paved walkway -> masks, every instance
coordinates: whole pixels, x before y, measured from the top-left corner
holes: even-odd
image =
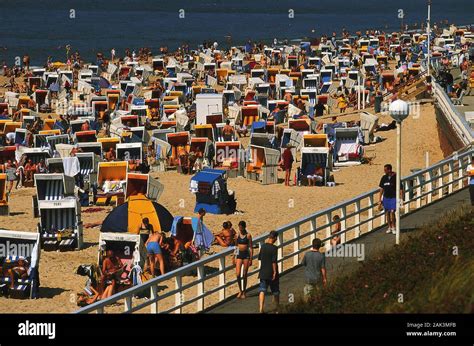
[[[465,112],[473,112],[474,110],[474,87],[473,89],[470,93],[470,95],[464,95],[462,102],[464,104],[461,106],[456,106],[456,107],[461,113],[465,118]],[[460,68],[456,68],[452,70],[453,75],[455,78],[453,83],[457,83],[461,82]],[[470,127],[474,129],[474,123]]]
[[[401,239],[405,238],[411,232],[416,232],[416,229],[425,224],[437,219],[441,215],[450,210],[469,202],[469,193],[467,189],[463,190],[408,215],[402,218],[401,223]],[[258,313],[258,292],[256,288],[248,290],[247,298],[244,300],[232,298],[207,311],[211,313]],[[386,228],[382,228],[364,236],[353,242],[364,244],[365,252],[365,258],[372,258],[379,252],[393,247],[395,243],[395,235],[390,234],[386,234]],[[280,277],[281,303],[283,304],[287,303],[290,294],[294,294],[295,298],[301,297],[303,292],[304,282],[304,272],[301,266]],[[328,275],[328,280],[333,280],[339,276],[348,274],[354,271],[359,267],[360,263],[356,258],[340,258],[332,257],[327,259],[326,264]],[[266,301],[266,311],[272,310],[271,298],[268,294]]]

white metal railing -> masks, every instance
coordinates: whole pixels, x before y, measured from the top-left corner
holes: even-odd
[[[438,83],[434,82],[433,85],[433,90],[437,103],[446,119],[451,125],[457,134],[459,138],[463,141],[464,145],[470,145],[474,140],[474,131],[470,127],[470,126],[465,119],[460,113],[458,109],[453,104],[449,97],[443,89]]]
[[[124,301],[122,311],[129,313],[140,311],[148,307],[152,313],[166,313],[199,312],[209,308],[231,296],[237,292],[235,266],[229,261],[234,249],[228,249],[195,262],[104,299],[81,309],[76,313],[105,312],[118,312],[117,303]],[[341,243],[349,242],[386,224],[385,216],[377,210],[379,189],[375,189],[352,199],[320,211],[275,230],[279,233],[278,243],[278,266],[281,274],[299,265],[301,255],[311,247],[311,241],[317,236],[326,243],[326,250],[330,248],[332,218],[337,213],[341,219]],[[403,179],[401,184],[404,188],[404,214],[409,213],[463,188],[464,171],[474,151],[471,146],[428,168],[419,171]],[[257,284],[258,267],[256,263],[251,266],[248,273],[249,287]],[[268,235],[263,235],[254,239],[254,244],[262,244]],[[252,258],[256,260],[256,255]]]

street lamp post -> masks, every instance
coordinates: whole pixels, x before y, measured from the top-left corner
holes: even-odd
[[[396,121],[397,125],[397,150],[396,185],[396,197],[397,201],[396,206],[396,243],[398,246],[400,239],[400,203],[401,181],[401,137],[402,123],[405,118],[409,115],[409,107],[408,103],[402,100],[396,100],[390,104],[389,111],[392,118]]]
[[[428,0],[428,7],[427,26],[427,73],[429,77],[430,75],[430,55],[431,57],[430,50],[431,30],[430,26],[431,16],[431,0]]]

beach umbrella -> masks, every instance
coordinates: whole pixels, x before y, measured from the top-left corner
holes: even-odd
[[[127,202],[117,207],[107,216],[102,224],[101,232],[107,232],[126,233],[139,234],[139,229],[143,218],[148,218],[155,231],[170,231],[173,223],[173,216],[168,210],[159,203],[149,200],[143,195],[138,195],[136,196],[131,196]]]

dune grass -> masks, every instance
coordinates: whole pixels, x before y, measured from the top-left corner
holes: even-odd
[[[403,241],[399,246],[392,249],[364,262],[356,272],[340,278],[329,284],[327,288],[316,293],[308,303],[302,301],[283,307],[282,312],[291,313],[474,313],[474,208],[465,206],[443,215],[436,221]]]

